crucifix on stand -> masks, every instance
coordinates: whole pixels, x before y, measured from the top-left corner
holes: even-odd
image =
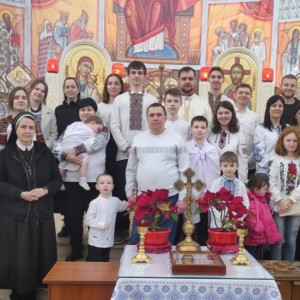
[[[179,192],[186,189],[186,193],[185,200],[187,204],[187,208],[186,219],[182,228],[186,236],[184,240],[176,245],[176,249],[179,251],[201,251],[199,244],[194,241],[191,236],[195,229],[195,227],[191,220],[192,214],[192,204],[194,200],[192,196],[192,190],[195,189],[200,192],[204,187],[204,183],[200,180],[197,180],[193,183],[191,178],[195,176],[195,172],[190,167],[183,172],[184,178],[185,176],[187,180],[185,184],[180,178],[174,184],[174,188]]]

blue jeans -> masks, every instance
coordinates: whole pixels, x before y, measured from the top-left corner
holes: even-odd
[[[296,243],[297,235],[299,230],[300,222],[300,216],[290,216],[280,217],[278,213],[274,211],[273,216],[276,223],[278,229],[282,236],[283,240],[271,246],[271,260],[281,260],[281,253],[283,242],[284,244],[284,260],[288,260],[289,262],[293,262],[294,260],[296,248]]]
[[[162,217],[159,219],[158,226],[161,227],[169,228],[171,231],[168,239],[169,241],[173,246],[175,238],[177,229],[177,221],[176,221],[170,217],[171,218],[167,219],[163,217]],[[132,231],[130,236],[129,243],[131,245],[136,245],[139,241],[139,235],[137,231],[137,226],[135,220],[133,220]],[[170,195],[169,200],[175,205],[177,202],[178,198],[178,194],[175,195],[171,196]]]

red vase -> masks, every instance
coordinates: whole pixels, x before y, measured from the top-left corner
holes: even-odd
[[[224,231],[221,229],[208,229],[209,237],[209,241],[211,245],[219,246],[236,245],[237,241],[237,234],[236,230],[232,231]]]
[[[145,240],[144,242],[145,246],[163,246],[167,244],[168,244],[168,237],[170,233],[170,229],[166,228],[159,228],[160,230],[156,231],[148,231],[145,236]],[[164,229],[162,230],[160,229]]]

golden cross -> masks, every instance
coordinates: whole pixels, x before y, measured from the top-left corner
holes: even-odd
[[[193,184],[192,179],[196,174],[194,170],[190,168],[188,168],[183,172],[184,178],[185,176],[187,180],[185,184],[181,179],[178,179],[174,184],[174,188],[179,192],[184,189],[188,190],[187,191],[185,198],[186,203],[187,201],[187,219],[191,219],[192,214],[191,205],[193,201],[192,192],[193,189],[197,189],[195,190],[200,191],[205,187],[205,185],[200,179],[196,180]]]

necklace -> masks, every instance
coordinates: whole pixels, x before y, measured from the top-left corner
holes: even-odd
[[[32,176],[32,163],[33,159],[34,149],[32,149],[32,152],[30,160],[30,164],[28,164],[25,158],[22,153],[22,152],[19,147],[17,147],[25,164],[27,168],[27,172],[29,173],[29,176]]]

